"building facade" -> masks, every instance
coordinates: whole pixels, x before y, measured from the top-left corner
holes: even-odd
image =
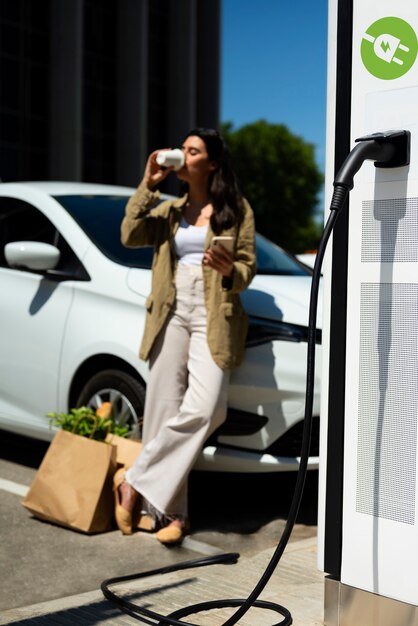
[[[136,185],[150,151],[157,148],[177,146],[187,131],[196,126],[218,127],[219,121],[220,47],[220,0],[0,0],[0,24],[2,36],[0,42],[0,178],[5,182],[16,180],[67,180]]]

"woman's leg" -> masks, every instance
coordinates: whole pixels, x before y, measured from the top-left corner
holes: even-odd
[[[181,459],[177,464],[177,471],[185,477],[179,484],[168,505],[168,512],[174,515],[178,511],[187,511],[188,476],[207,439],[226,419],[228,386],[229,382],[229,371],[223,371],[213,360],[207,343],[206,330],[206,315],[195,315],[193,321],[189,352],[188,365],[189,376],[187,389],[177,415],[170,425],[181,441]]]
[[[152,363],[150,380],[147,393],[143,448],[135,464],[126,474],[128,482],[149,501],[153,508],[168,517],[187,517],[187,481],[189,473],[207,438],[225,419],[226,414],[228,374],[220,369],[213,360],[208,347],[206,335],[206,312],[203,299],[203,282],[200,273],[193,268],[179,271],[177,279],[177,307],[156,347],[156,356]]]
[[[143,422],[142,443],[144,447],[156,437],[164,424],[171,416],[176,414],[182,402],[187,386],[188,379],[187,364],[189,345],[189,333],[181,315],[176,311],[169,319],[157,338],[152,350],[149,363],[150,369],[147,383]]]
[[[159,463],[157,444],[159,435],[169,419],[178,412],[186,391],[188,378],[187,363],[189,344],[189,333],[180,311],[176,310],[170,317],[163,330],[157,338],[152,350],[150,358],[150,371],[147,384],[144,412],[144,422],[142,436],[142,449],[134,464],[125,474],[127,482],[143,495],[147,497],[143,490],[146,482],[143,477],[154,463]],[[154,509],[156,504],[152,502]]]

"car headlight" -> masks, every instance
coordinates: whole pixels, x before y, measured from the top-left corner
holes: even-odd
[[[308,341],[308,328],[306,327],[287,323],[279,321],[274,321],[254,316],[250,316],[246,344],[247,347],[252,347],[273,341],[306,342]],[[321,330],[316,329],[316,344],[321,345]]]

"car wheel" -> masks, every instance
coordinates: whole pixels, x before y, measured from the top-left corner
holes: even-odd
[[[112,413],[113,417],[118,424],[122,426],[128,426],[129,430],[129,435],[136,438],[141,438],[145,395],[145,388],[138,380],[128,373],[115,369],[109,369],[95,374],[91,379],[86,382],[79,395],[77,402],[77,406],[87,406],[95,410],[101,406],[104,402],[110,402],[112,405]]]

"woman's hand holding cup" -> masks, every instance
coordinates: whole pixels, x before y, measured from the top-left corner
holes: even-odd
[[[147,187],[151,190],[164,180],[168,175],[172,170],[173,172],[174,167],[166,167],[162,168],[157,162],[157,157],[161,149],[152,152],[148,158],[144,173],[143,181]]]

